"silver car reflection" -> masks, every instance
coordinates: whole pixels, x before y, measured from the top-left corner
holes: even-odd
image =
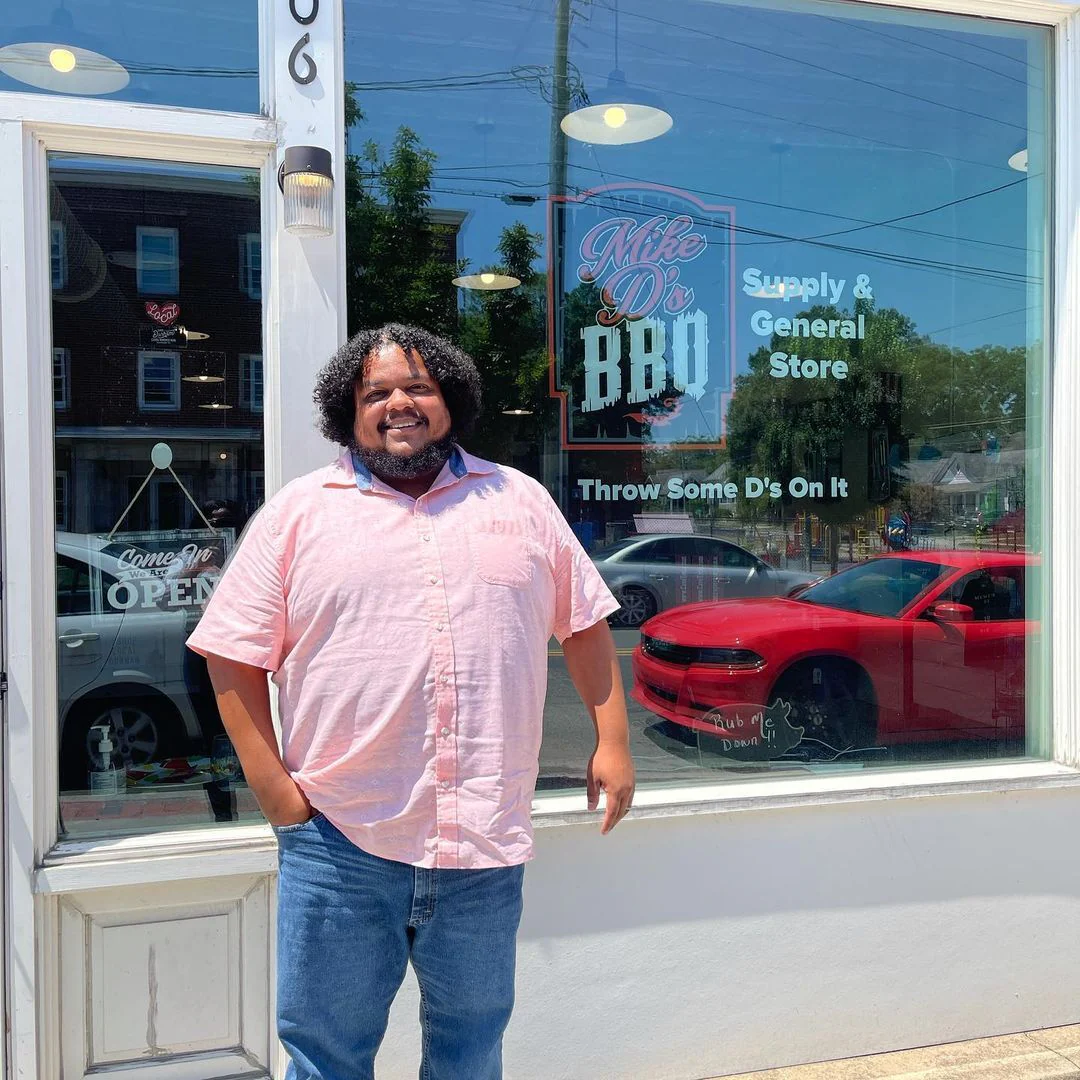
[[[610,620],[616,625],[636,628],[661,610],[686,603],[768,595],[783,595],[796,587],[814,582],[823,575],[778,569],[769,565],[750,552],[726,540],[704,535],[669,534],[665,535],[640,535],[626,538],[593,553],[592,559],[609,587],[623,606]]]
[[[115,556],[102,549],[106,544],[96,537],[62,532],[57,534],[57,645],[60,734],[60,781],[62,790],[86,788],[92,726],[110,725],[125,764],[140,764],[183,752],[200,739],[201,731],[185,678],[185,643],[188,630],[184,611],[158,608],[119,610],[105,602],[102,595],[123,576],[131,581],[131,571],[122,571]]]

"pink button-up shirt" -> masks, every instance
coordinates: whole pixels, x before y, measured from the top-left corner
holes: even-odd
[[[522,863],[532,856],[531,802],[536,782],[546,688],[548,642],[553,634],[559,641],[600,621],[619,607],[548,493],[539,483],[517,471],[456,451],[428,493],[415,500],[375,479],[346,453],[333,465],[288,483],[252,520],[188,643],[193,650],[269,669],[278,688],[284,764],[314,806],[359,847],[374,855],[423,867],[478,868]]]

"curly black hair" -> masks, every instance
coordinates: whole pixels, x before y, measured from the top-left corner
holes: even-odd
[[[320,430],[325,437],[343,447],[354,446],[355,401],[354,388],[374,354],[387,345],[397,345],[407,353],[414,352],[419,355],[432,378],[437,382],[450,413],[453,434],[457,437],[470,433],[481,411],[481,378],[474,362],[467,354],[448,341],[421,328],[389,322],[380,328],[361,331],[344,344],[321,371],[316,380],[314,399],[320,413]]]

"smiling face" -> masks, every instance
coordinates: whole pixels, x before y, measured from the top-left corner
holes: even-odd
[[[397,344],[386,344],[369,359],[363,376],[355,386],[356,415],[353,434],[361,450],[386,452],[401,457],[410,457],[431,443],[445,438],[451,432],[451,417],[438,384],[429,374],[421,357],[414,351],[407,353]]]
[[[422,358],[415,350],[407,352],[396,344],[384,344],[369,358],[363,375],[354,388],[356,410],[353,432],[357,450],[367,466],[376,476],[389,481],[434,478],[453,449],[452,418],[438,384],[427,370]]]

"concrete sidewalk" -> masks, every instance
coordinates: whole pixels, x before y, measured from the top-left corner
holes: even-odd
[[[723,1080],[1031,1080],[1080,1078],[1080,1025],[1064,1027],[886,1054],[730,1076]]]

